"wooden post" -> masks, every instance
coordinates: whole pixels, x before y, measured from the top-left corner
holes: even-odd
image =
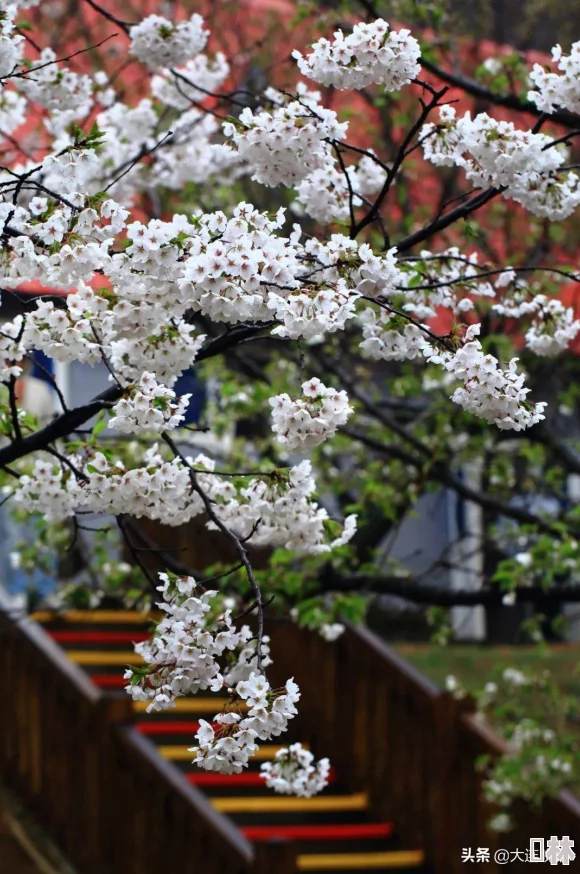
[[[255,843],[255,853],[254,874],[296,874],[297,870],[297,858],[295,845],[283,838],[273,838],[267,841]]]
[[[446,692],[442,692],[436,701],[434,735],[435,742],[429,791],[430,795],[431,823],[426,839],[426,851],[435,874],[455,874],[462,870],[461,847],[471,845],[475,839],[472,826],[471,791],[467,792],[464,782],[466,774],[459,742],[460,723],[463,715],[474,711],[475,703],[470,696],[458,700]],[[470,782],[477,780],[473,763],[470,759],[468,766]]]

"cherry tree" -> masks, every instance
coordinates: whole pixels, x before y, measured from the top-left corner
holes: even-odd
[[[26,282],[67,291],[58,301],[46,294],[0,327],[0,467],[4,503],[81,538],[88,514],[114,519],[139,571],[141,603],[157,603],[165,615],[151,640],[137,647],[146,664],[127,672],[128,692],[156,709],[170,707],[178,696],[207,689],[228,691],[228,705],[198,731],[191,755],[201,768],[239,773],[263,741],[283,734],[301,696],[293,677],[276,690],[268,682],[267,607],[335,640],[345,618],[364,609],[370,592],[383,592],[438,606],[580,600],[572,575],[580,560],[577,509],[569,503],[550,515],[512,496],[563,492],[567,475],[580,473],[580,455],[557,427],[564,401],[551,410],[553,362],[580,335],[580,321],[560,293],[580,281],[568,257],[517,247],[498,260],[486,250],[476,224],[481,216],[514,215],[534,242],[537,229],[566,228],[580,202],[580,179],[571,154],[580,126],[579,44],[554,50],[552,70],[530,66],[527,92],[505,97],[488,85],[446,72],[421,46],[422,34],[379,18],[370,2],[334,32],[293,50],[281,81],[255,91],[236,79],[234,63],[223,53],[211,54],[211,30],[200,12],[182,9],[174,21],[157,14],[128,21],[93,0],[85,0],[131,63],[140,63],[140,94],[133,100],[107,65],[89,66],[90,42],[66,58],[40,45],[18,15],[42,21],[41,4],[0,4],[0,129],[6,148],[0,174],[3,301]],[[494,567],[480,567],[481,586],[454,593],[405,573],[381,546],[423,493],[432,486],[448,488],[489,516],[481,538],[493,537]],[[74,409],[50,374],[61,408],[44,426],[20,408],[16,387],[25,361],[37,350],[60,362],[105,366],[111,386]],[[198,518],[221,535],[236,558],[207,574],[149,540],[138,520],[178,527]],[[199,452],[190,430],[181,428],[190,398],[174,391],[179,374],[193,367],[216,387],[208,424],[216,438],[235,422],[251,421],[251,436]],[[311,794],[324,786],[329,766],[294,746],[265,769],[265,782],[277,791]],[[376,118],[404,100],[409,112],[391,139],[365,144],[335,96],[344,91]],[[453,189],[424,213],[402,215],[394,196],[436,177]],[[490,112],[467,112],[457,104],[456,90],[488,99]],[[461,476],[460,467],[486,458],[486,475],[475,487]],[[42,154],[34,158],[19,139],[23,126],[36,130]],[[154,551],[164,570],[156,577],[142,555]],[[268,567],[255,567],[254,550],[268,551]],[[73,70],[75,57],[83,57],[84,73]],[[490,114],[508,105],[513,117]]]

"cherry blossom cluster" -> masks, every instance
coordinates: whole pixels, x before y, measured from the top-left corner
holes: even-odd
[[[157,519],[168,525],[176,526],[186,522],[203,512],[204,506],[202,499],[198,494],[192,494],[189,470],[178,458],[166,462],[158,452],[157,446],[153,445],[144,453],[143,466],[127,470],[121,462],[112,463],[99,452],[87,463],[88,481],[82,487],[83,503],[94,512],[119,514],[130,510],[132,516]],[[194,459],[188,459],[198,472],[198,480],[202,488],[209,490],[214,479],[211,475],[214,465],[213,461],[200,454]]]
[[[478,263],[479,257],[477,252],[464,254],[456,247],[450,247],[439,253],[433,253],[428,250],[422,250],[417,259],[412,265],[413,269],[403,274],[401,281],[405,284],[402,307],[403,311],[412,315],[415,319],[426,320],[434,317],[441,306],[457,316],[473,309],[477,298],[494,298],[497,290],[487,278],[479,278],[481,268]],[[503,280],[504,274],[500,274],[496,282],[496,286],[506,283],[509,279]]]
[[[349,404],[347,393],[325,386],[317,377],[302,383],[302,397],[294,399],[285,393],[269,399],[272,409],[272,430],[277,436],[277,442],[285,447],[289,451],[299,451],[313,448],[334,435],[339,427],[345,424],[352,410]]]
[[[314,171],[323,167],[331,160],[329,140],[342,140],[347,133],[348,122],[340,123],[335,112],[320,105],[320,93],[308,92],[304,86],[299,86],[295,100],[288,100],[283,94],[269,88],[265,95],[272,105],[272,109],[265,109],[255,112],[248,107],[243,109],[237,122],[225,122],[223,126],[225,135],[233,141],[241,158],[251,166],[254,179],[267,186],[274,187],[280,184],[291,186],[298,184]]]
[[[193,14],[189,20],[175,24],[156,14],[149,16],[131,28],[131,52],[142,62],[151,69],[156,69],[181,65],[202,51],[210,33],[204,29],[204,19],[198,14]]]
[[[465,337],[466,342],[454,354],[446,350],[431,355],[427,360],[441,365],[456,379],[463,383],[452,395],[451,400],[476,416],[494,424],[502,430],[523,430],[531,426],[544,418],[543,411],[546,406],[543,402],[534,405],[526,399],[529,389],[524,388],[524,374],[517,371],[517,359],[511,359],[507,369],[502,369],[497,359],[491,354],[485,355],[479,342],[476,338],[481,326],[477,324],[469,327]]]
[[[319,338],[326,333],[332,333],[344,329],[345,323],[355,315],[355,305],[358,295],[356,291],[350,288],[344,279],[340,278],[335,282],[305,288],[286,297],[270,291],[268,303],[273,312],[273,316],[282,323],[273,329],[272,334],[293,339],[303,338],[309,341]]]
[[[377,256],[368,244],[360,244],[340,234],[333,234],[326,244],[312,238],[306,241],[299,257],[314,267],[310,274],[316,274],[318,281],[309,278],[297,291],[280,289],[270,291],[268,297],[268,307],[282,324],[273,329],[273,334],[294,339],[302,337],[310,341],[325,334],[344,329],[346,322],[356,316],[356,305],[362,295],[375,297],[396,291],[404,281],[395,256],[395,249],[390,249],[386,254]],[[308,273],[303,265],[302,272],[308,277]]]
[[[280,210],[272,220],[249,204],[241,203],[235,209],[230,220],[222,212],[203,216],[199,219],[199,228],[188,243],[189,255],[182,266],[183,276],[177,281],[183,297],[191,306],[216,321],[238,322],[278,320],[281,324],[274,328],[274,333],[284,337],[310,339],[323,333],[343,330],[346,321],[355,315],[355,303],[361,294],[379,294],[392,287],[400,278],[393,250],[378,257],[368,245],[357,243],[337,233],[325,245],[314,238],[300,244],[298,229],[287,238],[280,235],[279,231],[284,221],[284,211]]]
[[[280,210],[273,220],[249,205],[241,202],[233,211],[233,216],[230,220],[222,213],[203,216],[200,222],[200,233],[193,241],[183,268],[183,279],[179,282],[191,306],[219,322],[267,321],[272,318],[267,294],[272,289],[281,289],[284,294],[298,287],[297,276],[304,270],[298,260],[298,251],[291,241],[276,233],[284,223],[284,211]]]
[[[25,121],[27,108],[26,101],[23,97],[19,96],[15,91],[2,88],[0,91],[0,127],[8,136]]]
[[[21,61],[23,51],[24,35],[15,32],[15,27],[14,20],[17,10],[16,4],[9,4],[4,8],[2,17],[0,20],[0,79],[4,79],[10,76]]]
[[[27,511],[40,513],[50,520],[57,522],[74,516],[76,509],[86,509],[92,512],[120,514],[129,512],[134,516],[160,520],[169,525],[181,525],[203,512],[203,502],[199,496],[191,493],[191,481],[188,469],[177,459],[169,462],[161,458],[155,445],[145,451],[142,467],[128,469],[121,461],[111,462],[100,451],[85,459],[73,454],[67,458],[68,464],[59,464],[38,459],[34,464],[32,473],[21,476],[13,498]],[[205,471],[211,471],[214,463],[200,455],[190,461],[199,471],[199,482],[205,488],[210,488],[212,480]]]
[[[31,475],[25,474],[20,476],[18,487],[14,494],[15,501],[29,513],[39,512],[50,522],[59,522],[74,516],[77,507],[81,501],[82,490],[77,478],[69,467],[40,459],[36,459]],[[69,459],[69,464],[73,465],[79,460],[74,457]]]
[[[556,45],[552,50],[552,59],[562,73],[547,72],[545,68],[539,64],[535,64],[529,78],[537,90],[528,91],[528,99],[534,102],[542,112],[551,113],[558,108],[564,108],[574,112],[580,112],[580,41],[572,44],[570,54],[564,54],[560,45]]]
[[[147,367],[153,367],[159,380],[169,386],[173,385],[178,376],[194,362],[205,338],[205,335],[198,335],[194,326],[181,319],[175,319],[175,325],[163,325],[150,337],[134,339],[124,338],[112,344],[111,362],[119,375],[127,379],[137,379]]]
[[[292,678],[288,680],[282,689],[273,690],[263,674],[252,672],[247,680],[239,681],[232,690],[232,704],[214,717],[212,724],[200,719],[200,727],[195,735],[198,745],[189,750],[195,754],[193,762],[205,770],[227,773],[240,773],[259,748],[258,740],[266,741],[286,731],[289,720],[297,714],[296,704],[300,697],[299,688]],[[235,710],[243,703],[247,709],[245,716]]]
[[[75,285],[77,290],[66,298],[66,309],[57,308],[51,301],[38,301],[36,309],[27,315],[24,336],[25,346],[42,349],[58,361],[82,360],[92,364],[108,357],[122,379],[137,381],[145,370],[154,370],[160,382],[170,386],[180,373],[194,362],[205,337],[179,315],[187,309],[187,299],[182,299],[176,280],[182,276],[181,248],[171,242],[181,235],[196,232],[193,226],[177,217],[171,222],[152,221],[147,227],[136,221],[127,227],[127,235],[131,243],[123,253],[110,254],[119,225],[123,226],[127,212],[106,200],[99,216],[95,210],[85,210],[75,218],[75,228],[78,232],[74,243],[65,242],[69,219],[65,209],[52,212],[47,220],[32,224],[35,234],[49,242],[63,243],[49,256],[39,254],[30,238],[24,235],[13,243],[15,257],[10,261],[4,279],[6,285],[19,285],[23,280],[35,279],[47,284]],[[113,288],[96,290],[85,284],[96,272],[107,274]],[[86,243],[78,239],[84,229]]]
[[[261,767],[261,775],[265,782],[267,787],[280,794],[293,795],[299,797],[311,797],[319,793],[327,786],[330,772],[330,761],[326,758],[315,761],[313,754],[298,742],[277,751],[274,761],[263,763]]]
[[[454,107],[446,105],[441,107],[439,124],[429,123],[422,128],[421,137],[425,157],[437,166],[458,166],[465,170],[467,179],[477,187],[494,187],[501,189],[504,197],[513,199],[537,216],[561,220],[571,215],[580,202],[580,178],[573,171],[557,172],[565,163],[565,151],[555,146],[554,139],[545,134],[517,129],[512,122],[495,120],[483,112],[472,118],[469,112],[457,119]]]
[[[240,633],[233,627],[230,610],[211,618],[211,603],[219,594],[214,591],[201,591],[192,577],[175,578],[166,574],[160,574],[162,585],[158,587],[164,599],[156,605],[167,615],[157,624],[153,638],[135,645],[135,652],[142,657],[145,666],[128,668],[124,677],[128,681],[127,690],[134,699],[149,702],[148,711],[163,710],[174,705],[176,698],[202,690],[220,691],[224,684],[217,658],[239,646],[241,634],[245,639],[252,634],[246,625]]]
[[[504,316],[520,318],[526,315],[532,315],[532,322],[525,335],[526,344],[534,354],[543,357],[555,356],[567,349],[569,345],[577,336],[580,331],[580,320],[574,318],[574,311],[572,307],[566,307],[559,299],[549,298],[543,294],[538,294],[530,297],[521,291],[506,302],[493,304],[494,311]]]
[[[240,633],[240,641],[235,651],[236,660],[234,664],[228,664],[224,669],[223,675],[225,683],[230,687],[235,686],[238,682],[248,680],[251,674],[258,671],[258,653],[257,638],[253,635],[249,640],[245,625],[244,626]],[[262,670],[273,664],[270,655],[270,636],[264,635],[261,640],[260,662]],[[226,609],[230,599],[224,598],[223,604]]]
[[[387,170],[385,165],[377,160],[373,153],[362,156],[353,173],[358,190],[362,196],[367,198],[371,197],[379,192],[385,183]]]
[[[314,238],[309,239],[305,245],[305,252],[326,268],[324,276],[327,282],[343,277],[358,294],[373,297],[389,294],[398,288],[402,282],[401,274],[396,257],[396,248],[391,248],[385,254],[377,255],[367,243],[361,244],[341,234],[332,234],[325,244]]]
[[[23,316],[17,316],[12,322],[8,322],[0,326],[0,381],[5,382],[12,376],[17,377],[21,374],[22,368],[19,363],[22,359],[24,355],[24,349],[21,339],[23,324]]]
[[[14,21],[17,10],[15,4],[3,4],[0,8],[3,16],[0,20],[0,79],[7,78],[19,68],[22,61],[24,45],[24,36],[16,31]],[[26,100],[15,91],[5,87],[5,81],[0,89],[0,129],[8,136],[25,121],[27,108]]]
[[[218,131],[219,125],[215,118],[196,109],[192,109],[183,113],[172,126],[171,149],[163,150],[158,154],[153,172],[158,184],[173,190],[180,190],[185,185],[192,182],[199,184],[204,183],[213,176],[218,176],[224,182],[234,179],[246,171],[236,152],[228,145],[210,142]]]
[[[122,433],[135,433],[176,429],[184,418],[191,395],[185,394],[178,398],[173,390],[159,384],[152,373],[144,371],[137,385],[128,386],[125,390],[125,395],[113,408],[114,415],[109,421],[109,426]]]
[[[344,329],[346,322],[356,316],[356,304],[361,295],[370,296],[386,294],[400,283],[400,272],[397,266],[394,249],[389,250],[385,255],[377,256],[368,244],[360,244],[340,234],[333,234],[326,244],[312,238],[306,241],[303,251],[303,258],[313,264],[320,279],[315,283],[304,283],[299,292],[293,292],[287,295],[272,291],[269,295],[269,305],[275,315],[283,324],[275,328],[272,333],[293,339],[300,337],[311,340],[324,334]]]
[[[214,92],[222,86],[229,74],[230,68],[226,58],[222,52],[218,52],[212,60],[206,54],[199,54],[191,59],[182,67],[178,67],[173,71],[165,69],[151,79],[151,94],[164,104],[179,110],[185,111],[190,109],[192,101],[200,101],[204,99],[207,92]]]
[[[90,320],[85,318],[73,320],[67,312],[54,306],[53,302],[38,300],[36,311],[32,312],[26,320],[25,341],[28,347],[42,350],[57,360],[64,362],[80,361],[94,365],[101,360],[101,349],[92,329]]]
[[[291,468],[284,480],[271,477],[269,483],[260,478],[255,478],[237,492],[230,483],[224,483],[213,489],[212,496],[215,502],[215,512],[224,524],[243,538],[251,537],[251,543],[256,546],[282,547],[312,554],[324,553],[347,543],[354,535],[356,528],[356,515],[346,516],[342,533],[329,542],[327,533],[330,521],[328,511],[310,499],[316,490],[310,461],[306,460]],[[207,527],[214,528],[215,524],[210,522]]]
[[[297,192],[297,198],[293,205],[294,211],[298,213],[303,212],[319,222],[328,222],[334,220],[345,220],[349,218],[350,199],[354,205],[362,203],[356,192],[356,183],[352,173],[348,170],[348,178],[336,162],[330,162],[315,170],[296,186]]]
[[[350,201],[354,207],[362,206],[364,198],[377,194],[383,186],[386,176],[386,172],[379,162],[365,154],[357,166],[342,169],[336,161],[327,163],[307,176],[297,187],[297,199],[292,206],[296,212],[303,211],[316,220],[322,222],[348,219],[350,214]]]
[[[30,474],[22,475],[14,494],[16,502],[29,512],[39,513],[56,522],[72,517],[79,508],[96,513],[125,514],[162,521],[167,525],[178,526],[203,513],[206,505],[199,493],[192,490],[192,471],[201,490],[212,503],[214,512],[222,524],[257,546],[280,546],[311,554],[328,552],[348,542],[356,531],[356,516],[347,516],[341,533],[333,538],[330,531],[336,532],[337,524],[331,521],[327,511],[312,500],[316,485],[309,460],[305,461],[277,477],[252,478],[247,485],[236,488],[229,479],[213,474],[215,462],[203,455],[165,461],[154,444],[144,452],[141,467],[127,468],[121,460],[111,461],[100,451],[84,457],[69,455],[67,464],[37,459]],[[209,520],[206,527],[216,529],[216,522]]]
[[[29,75],[17,80],[17,87],[29,100],[50,111],[51,115],[50,129],[55,133],[60,135],[71,121],[80,121],[88,115],[93,105],[93,81],[88,75],[76,73],[56,63],[56,53],[50,48],[45,48],[40,54],[36,67]]]
[[[431,347],[427,340],[425,332],[422,327],[382,309],[377,312],[372,307],[366,307],[360,314],[359,319],[362,329],[363,339],[360,344],[360,349],[366,357],[377,360],[411,360],[431,353]]]
[[[414,79],[420,72],[420,45],[408,30],[392,31],[384,19],[378,19],[371,23],[359,23],[354,25],[352,32],[345,37],[342,31],[335,32],[333,42],[323,38],[313,45],[311,54],[305,57],[297,50],[292,53],[302,74],[318,83],[340,89],[361,89],[373,84],[384,85],[386,91],[397,91]]]
[[[149,702],[148,711],[164,710],[174,705],[176,698],[203,690],[220,691],[233,683],[242,683],[254,675],[258,656],[256,640],[248,625],[234,627],[231,616],[232,602],[215,591],[203,591],[192,577],[182,577],[159,573],[162,585],[158,587],[163,599],[157,605],[166,615],[158,624],[151,638],[135,646],[135,652],[140,655],[144,665],[127,669],[125,677],[128,681],[127,690],[134,699]],[[270,663],[268,637],[263,637],[261,651],[261,665],[266,668]]]

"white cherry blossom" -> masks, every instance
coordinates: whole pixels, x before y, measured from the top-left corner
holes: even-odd
[[[524,387],[524,374],[517,370],[517,359],[511,359],[507,369],[502,369],[497,359],[491,354],[484,355],[480,342],[476,339],[480,329],[480,324],[470,326],[466,334],[466,342],[453,354],[447,351],[432,354],[428,360],[440,364],[455,378],[464,383],[452,395],[451,400],[476,416],[494,424],[503,430],[524,430],[545,418],[543,413],[546,403],[531,404],[525,397],[530,391]]]
[[[182,67],[177,67],[173,73],[167,69],[162,70],[160,74],[153,76],[151,82],[151,93],[165,104],[183,111],[191,108],[193,102],[202,101],[205,97],[207,92],[216,92],[223,84],[231,71],[225,55],[219,51],[212,60],[206,54],[199,54],[191,59]]]
[[[196,13],[188,20],[175,24],[159,15],[150,15],[139,23],[131,28],[131,52],[141,61],[152,69],[181,65],[202,51],[207,41],[209,33],[204,28],[204,19]]]
[[[309,449],[332,437],[340,426],[345,424],[352,410],[349,404],[347,393],[326,387],[318,378],[314,377],[302,384],[302,397],[293,399],[286,393],[270,398],[269,402],[272,407],[272,428],[277,437],[277,441],[290,451],[299,451]]]
[[[278,750],[273,761],[262,764],[261,769],[261,775],[265,782],[267,787],[280,794],[293,795],[299,797],[311,797],[321,792],[328,783],[330,771],[330,761],[326,758],[315,761],[313,754],[299,743],[293,743],[289,747]]]
[[[331,152],[328,140],[340,140],[345,136],[348,128],[348,122],[340,123],[335,112],[324,107],[319,102],[321,95],[317,92],[309,92],[303,87],[298,89],[296,100],[289,100],[279,92],[269,89],[265,97],[272,102],[272,108],[254,112],[248,106],[241,111],[238,123],[224,122],[224,133],[232,140],[242,159],[248,163],[253,171],[253,178],[267,186],[273,187],[280,184],[293,186],[301,182],[312,172],[332,162]]]
[[[178,427],[184,418],[191,394],[186,394],[177,398],[174,391],[159,384],[154,374],[144,371],[137,385],[129,386],[125,391],[125,397],[112,407],[114,415],[109,421],[109,426],[122,433],[135,433],[168,430]]]
[[[335,32],[333,42],[322,38],[312,46],[312,53],[305,58],[299,51],[292,52],[301,73],[321,84],[342,89],[361,89],[373,84],[383,85],[386,91],[397,91],[414,79],[420,71],[420,45],[408,30],[391,31],[387,22],[382,19],[378,19],[371,23],[359,23],[354,25],[352,32],[345,37],[342,31]]]
[[[572,43],[570,55],[564,54],[560,45],[556,45],[552,50],[552,60],[558,67],[560,73],[547,72],[545,68],[539,64],[535,63],[529,78],[537,90],[528,91],[528,99],[534,102],[541,111],[551,113],[558,108],[564,108],[576,113],[580,112],[580,41]]]
[[[554,139],[546,134],[517,129],[513,122],[497,120],[482,112],[472,119],[469,112],[457,119],[454,107],[446,105],[439,110],[440,124],[429,123],[422,128],[421,137],[425,157],[437,166],[458,166],[465,170],[468,181],[481,188],[494,187],[501,189],[504,197],[513,199],[537,216],[560,220],[571,215],[580,202],[580,177],[572,171],[559,172],[566,162],[565,151],[556,145]]]
[[[224,773],[240,773],[258,749],[258,740],[266,741],[284,732],[287,728],[288,721],[297,714],[296,704],[301,696],[297,685],[291,678],[280,691],[271,689],[269,681],[261,674],[252,671],[248,679],[236,683],[231,707],[235,709],[237,701],[247,703],[247,712],[244,716],[229,709],[215,716],[212,725],[200,719],[200,727],[196,735],[198,746],[190,750],[195,754],[194,763],[206,770]]]

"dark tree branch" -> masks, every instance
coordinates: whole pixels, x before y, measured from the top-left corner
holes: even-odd
[[[256,651],[256,661],[258,672],[263,673],[262,665],[263,657],[262,647],[264,632],[264,603],[260,587],[255,577],[249,556],[245,547],[245,541],[241,540],[222,520],[215,511],[212,502],[199,484],[196,472],[187,459],[180,451],[173,439],[167,432],[162,432],[161,437],[175,455],[188,470],[192,489],[201,499],[206,513],[211,521],[233,544],[238,554],[245,571],[248,581],[251,585],[257,609],[257,626],[258,624]]]
[[[470,78],[444,70],[440,67],[422,57],[421,65],[427,70],[449,85],[456,87],[477,98],[495,105],[500,106],[520,112],[524,112],[537,117],[541,117],[545,114],[534,103],[523,99],[514,94],[501,95],[494,92]],[[580,115],[561,108],[550,114],[549,119],[570,129],[577,129],[580,124]]]
[[[87,404],[66,412],[59,416],[48,425],[18,441],[14,441],[7,445],[0,447],[0,469],[13,462],[34,452],[43,450],[53,442],[67,437],[73,432],[79,429],[93,417],[119,399],[122,393],[119,387],[115,386],[104,391]],[[229,331],[210,341],[201,351],[196,360],[197,362],[210,358],[227,351],[241,342],[257,336],[268,326],[261,325],[246,325]]]
[[[414,578],[394,575],[344,575],[327,566],[319,579],[321,590],[327,592],[359,592],[364,591],[376,594],[386,594],[399,597],[414,603],[447,607],[457,606],[500,605],[506,593],[499,589],[486,587],[478,590],[451,589],[433,585],[419,583]],[[544,603],[580,603],[580,586],[551,586],[548,590],[538,586],[527,586],[516,589],[516,603],[533,603],[537,605]]]
[[[470,214],[479,209],[500,194],[503,189],[490,188],[472,197],[465,203],[459,206],[395,244],[399,254],[407,251],[416,245],[428,239],[461,219],[467,218]]]
[[[430,478],[451,489],[465,499],[498,516],[505,516],[521,524],[534,525],[540,530],[561,537],[561,531],[549,521],[522,508],[505,502],[486,493],[475,489],[469,486],[459,477],[452,472],[443,461],[433,461],[429,468],[429,474]],[[396,458],[421,470],[423,464],[416,456],[399,447],[387,444],[350,429],[346,433],[354,439],[380,454]]]

